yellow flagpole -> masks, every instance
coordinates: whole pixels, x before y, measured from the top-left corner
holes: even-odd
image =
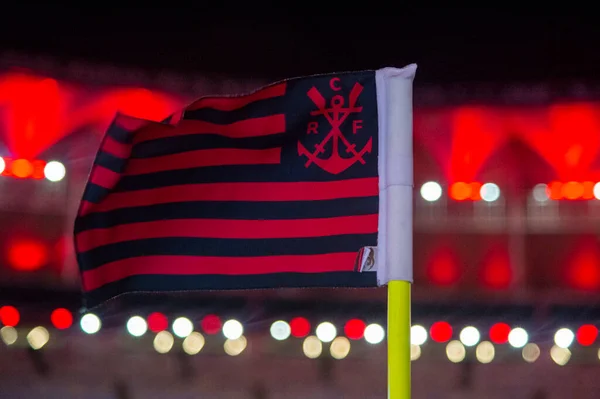
[[[389,281],[388,286],[388,330],[387,334],[388,350],[388,399],[411,399],[411,370],[410,347],[411,307],[411,284],[406,281]]]

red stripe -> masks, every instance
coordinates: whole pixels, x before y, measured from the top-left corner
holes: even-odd
[[[227,111],[238,109],[253,102],[285,95],[286,89],[286,82],[261,89],[251,94],[235,97],[208,97],[202,98],[193,103],[185,109],[190,111],[202,108],[213,108],[218,110]]]
[[[200,275],[204,274],[245,275],[290,272],[309,273],[319,273],[339,271],[352,271],[356,256],[356,252],[319,255],[300,255],[253,257],[207,257],[185,256],[146,256],[125,259],[109,263],[95,269],[82,272],[82,279],[84,291],[90,291],[112,282],[136,275],[160,274],[165,275]]]
[[[94,205],[93,211],[98,212],[122,208],[179,202],[208,201],[298,201],[324,200],[373,196],[379,195],[378,178],[370,178],[352,179],[327,182],[314,182],[224,183],[216,183],[181,185],[134,191],[113,193],[106,198],[101,204]]]
[[[90,182],[97,185],[108,189],[112,188],[116,185],[119,180],[121,176],[120,174],[112,171],[99,165],[95,165],[92,172],[90,176]]]
[[[114,156],[120,158],[129,158],[131,151],[131,145],[120,143],[112,138],[107,136],[104,140],[102,147],[102,151],[109,153]]]
[[[90,230],[79,233],[76,237],[79,251],[86,251],[98,247],[119,242],[143,239],[175,237],[198,238],[249,239],[320,237],[347,234],[365,234],[376,233],[378,229],[378,214],[370,215],[312,219],[286,220],[235,220],[213,219],[189,219],[165,220],[135,223],[116,226],[111,228]]]
[[[215,149],[190,151],[182,153],[151,158],[135,159],[130,159],[125,174],[130,175],[145,174],[164,171],[202,167],[232,165],[280,164],[281,160],[281,148],[274,148],[265,150],[229,149]]]
[[[83,216],[87,214],[92,210],[95,205],[95,204],[85,200],[82,200],[80,204],[78,215],[79,216]]]
[[[165,125],[166,124],[148,126],[136,132],[133,140],[134,144],[146,141],[183,135],[202,134],[215,134],[233,138],[240,138],[266,136],[285,132],[285,114],[277,114],[270,116],[248,119],[225,125],[215,124],[203,121],[193,120],[181,120],[177,126]]]

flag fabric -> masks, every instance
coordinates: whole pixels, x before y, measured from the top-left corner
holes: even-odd
[[[398,201],[388,198],[397,186],[412,193],[412,81],[416,67],[412,65],[404,68],[322,75],[287,80],[264,87],[248,95],[201,98],[161,123],[118,115],[109,128],[96,155],[75,223],[75,244],[86,306],[93,307],[122,294],[157,292],[293,287],[369,287],[385,284],[390,277],[389,270],[402,250],[410,252],[405,242],[398,245],[390,235],[413,227],[393,225],[394,214],[412,212],[412,201]],[[411,280],[411,265],[403,265],[395,277]]]

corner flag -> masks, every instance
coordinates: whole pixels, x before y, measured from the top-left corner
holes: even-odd
[[[205,290],[300,287],[370,287],[390,283],[390,312],[401,306],[409,312],[409,283],[412,279],[412,195],[413,191],[412,124],[412,84],[416,68],[415,64],[401,69],[391,68],[304,77],[278,82],[247,95],[200,98],[163,124],[118,115],[104,137],[89,177],[75,224],[75,244],[86,306],[94,307],[120,295]],[[410,328],[409,313],[389,315],[390,372],[394,374],[393,358],[409,356],[406,328]],[[395,398],[394,383],[390,373],[390,396]],[[392,321],[399,323],[397,332],[392,331]]]

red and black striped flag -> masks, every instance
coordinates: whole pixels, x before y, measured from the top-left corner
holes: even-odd
[[[391,163],[388,154],[394,143],[389,123],[408,131],[403,146],[411,142],[411,90],[415,66],[405,68],[316,76],[289,80],[268,86],[248,95],[229,97],[205,97],[186,107],[175,121],[160,123],[118,116],[107,132],[94,163],[75,224],[75,242],[87,307],[92,307],[123,293],[290,287],[372,287],[388,279],[380,273],[385,267],[374,260],[375,247],[382,248],[383,228],[388,224],[388,201],[380,195],[399,178],[405,188],[412,185],[412,146]],[[394,100],[402,116],[399,125],[393,106]],[[401,89],[390,91],[394,83]],[[393,98],[401,96],[402,104]]]

